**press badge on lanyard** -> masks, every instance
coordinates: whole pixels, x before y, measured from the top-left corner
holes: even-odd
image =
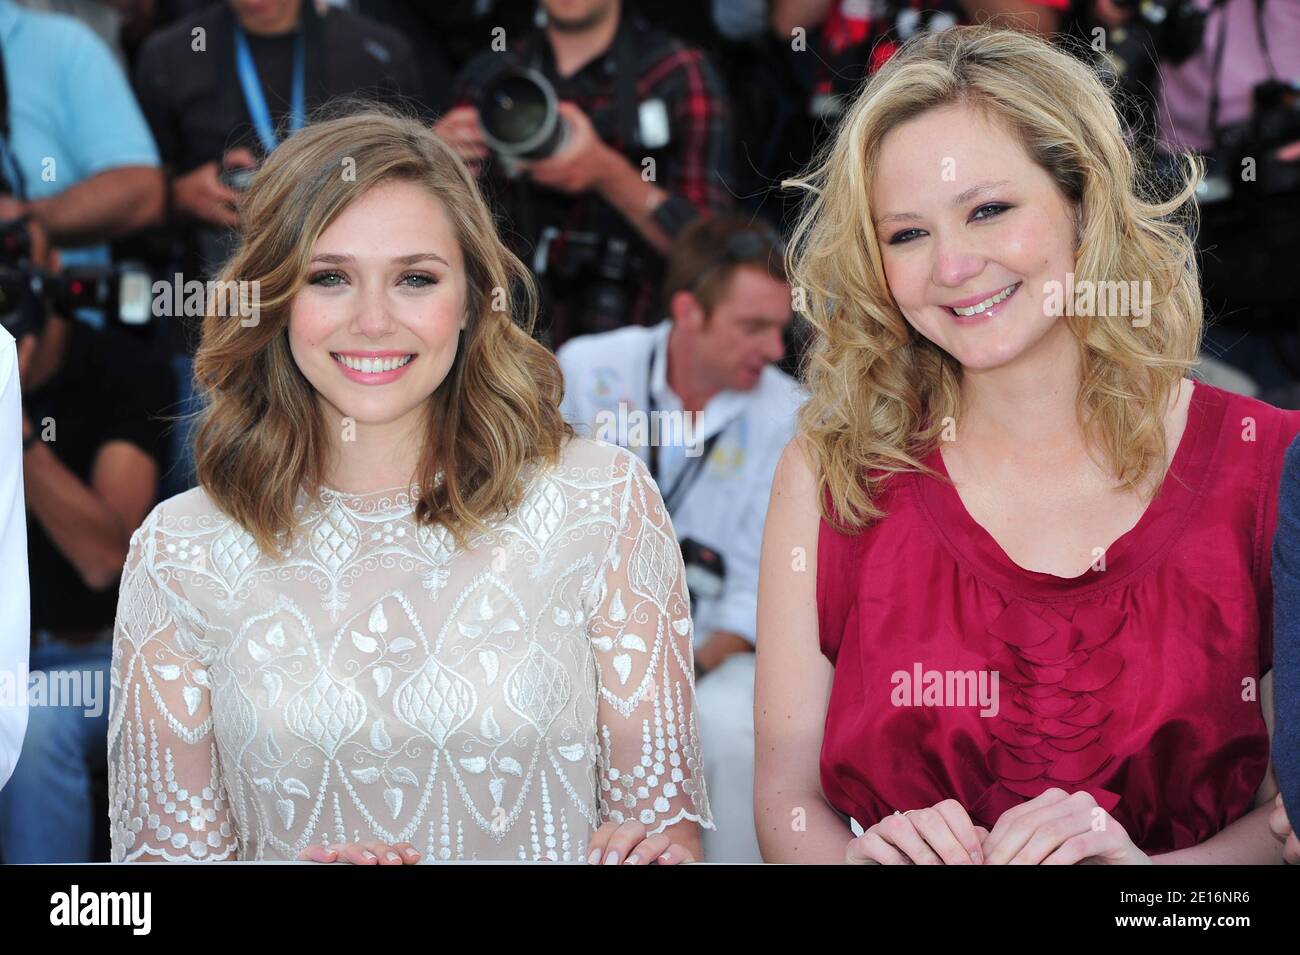
[[[275,133],[270,113],[245,32],[239,25],[235,26],[236,63],[238,77],[253,125],[266,153],[270,154],[279,143]],[[295,35],[290,117],[289,121],[290,133],[304,127],[306,119],[305,98],[305,46],[304,33],[301,26]]]

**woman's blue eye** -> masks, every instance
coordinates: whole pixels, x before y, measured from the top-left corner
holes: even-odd
[[[1002,203],[988,203],[977,208],[972,215],[972,219],[983,220],[999,215],[1013,207]],[[888,244],[895,245],[905,243],[912,240],[917,234],[921,234],[924,230],[914,229],[906,229],[895,234],[888,240]]]
[[[432,284],[436,284],[436,280],[431,276],[421,273],[408,273],[401,278],[404,282],[409,279],[416,279],[420,281],[415,285],[412,287],[423,288]]]
[[[333,278],[342,279],[343,277],[340,272],[335,271],[319,272],[310,278],[310,284],[332,287],[337,283],[328,282],[324,280]]]

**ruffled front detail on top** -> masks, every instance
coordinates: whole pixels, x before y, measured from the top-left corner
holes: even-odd
[[[993,821],[1008,809],[1053,787],[1072,791],[1085,788],[1109,813],[1121,797],[1107,790],[1079,785],[1096,775],[1115,757],[1104,741],[1114,709],[1096,695],[1120,677],[1125,659],[1107,645],[1124,628],[1126,613],[1105,605],[1066,606],[1060,609],[1015,598],[988,627],[979,645],[969,648],[989,655],[990,667],[999,672],[999,711],[990,728],[993,739],[988,755],[988,766],[998,779],[974,808],[975,817]]]

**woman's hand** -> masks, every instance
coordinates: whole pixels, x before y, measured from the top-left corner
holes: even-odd
[[[1082,791],[1069,794],[1058,788],[1052,788],[1036,797],[1008,810],[998,819],[983,846],[986,864],[1151,864],[1150,858],[1135,846],[1122,826],[1087,793]]]
[[[324,863],[348,863],[356,865],[393,865],[416,864],[420,858],[420,852],[409,843],[405,842],[390,845],[377,841],[329,845],[310,845],[300,853],[297,860]]]
[[[594,833],[589,843],[588,864],[625,865],[645,865],[649,864],[672,865],[695,861],[689,850],[681,845],[672,842],[672,838],[663,832],[647,838],[645,825],[631,820],[620,824],[612,821],[604,824]]]
[[[845,860],[849,864],[981,864],[985,861],[981,844],[989,831],[973,824],[965,809],[955,799],[947,799],[931,807],[899,812],[885,818],[848,843]]]
[[[1283,859],[1286,864],[1300,864],[1300,836],[1297,836],[1286,812],[1281,793],[1276,796],[1274,807],[1269,818],[1270,829],[1274,836],[1284,845]]]

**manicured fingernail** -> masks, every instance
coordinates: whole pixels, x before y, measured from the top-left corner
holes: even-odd
[[[600,863],[600,859],[601,853],[598,847],[589,854],[587,861],[589,865],[596,865]]]
[[[395,863],[400,863],[401,859],[396,852],[388,851],[385,857],[387,861]]]
[[[367,850],[363,850],[362,857],[367,860],[370,861],[376,860],[377,858],[374,854]]]
[[[419,857],[419,852],[411,847],[404,851],[407,857],[413,859]]]
[[[618,854],[617,850],[613,850],[609,850],[604,859],[604,865],[618,865]]]
[[[628,857],[625,864],[630,865],[634,865],[638,864],[640,860],[638,855],[634,853]]]
[[[670,852],[664,851],[659,858],[666,862],[671,860],[671,856]]]

